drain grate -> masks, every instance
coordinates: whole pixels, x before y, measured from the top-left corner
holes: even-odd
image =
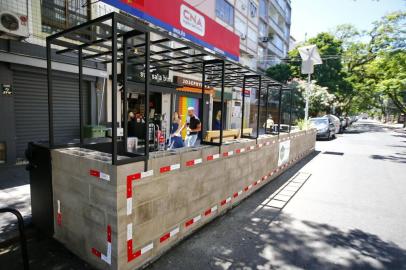
[[[342,152],[327,151],[326,151],[324,151],[323,154],[336,155],[340,155],[341,156],[345,154]]]

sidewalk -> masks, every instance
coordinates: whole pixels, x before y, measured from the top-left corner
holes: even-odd
[[[21,212],[25,221],[25,224],[29,224],[31,219],[31,205],[29,181],[29,175],[24,165],[20,166],[0,167],[0,208],[7,207],[14,208]],[[0,243],[13,238],[18,235],[16,218],[13,214],[5,213],[0,216]]]

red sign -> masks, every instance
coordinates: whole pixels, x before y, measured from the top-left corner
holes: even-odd
[[[239,36],[227,29],[182,0],[101,0],[104,2],[151,23],[158,26],[179,36],[187,39],[201,46],[205,47],[225,56],[237,61],[239,60],[239,44],[240,40]]]

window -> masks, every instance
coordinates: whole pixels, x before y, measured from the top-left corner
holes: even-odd
[[[259,11],[260,17],[264,18],[262,19],[267,19],[267,2],[264,0],[260,0],[259,3]]]
[[[59,0],[42,0],[41,8],[42,28],[43,32],[51,34],[71,27],[77,25],[81,24],[89,20],[89,5],[82,6],[85,1]]]
[[[257,7],[255,3],[251,1],[249,3],[249,13],[251,17],[251,18],[255,18],[257,15]]]
[[[267,37],[268,35],[268,33],[266,25],[264,22],[260,21],[259,24],[259,33],[260,37]]]
[[[217,0],[216,3],[216,16],[231,26],[235,25],[234,24],[234,7],[229,3],[225,0]]]
[[[247,30],[247,26],[246,22],[243,21],[243,20],[236,16],[235,21],[235,29],[238,34],[240,34],[240,36],[246,36]]]

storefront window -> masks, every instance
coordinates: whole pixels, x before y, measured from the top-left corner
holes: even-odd
[[[216,16],[231,26],[235,25],[234,24],[234,7],[229,3],[225,0],[217,0],[216,3]]]

